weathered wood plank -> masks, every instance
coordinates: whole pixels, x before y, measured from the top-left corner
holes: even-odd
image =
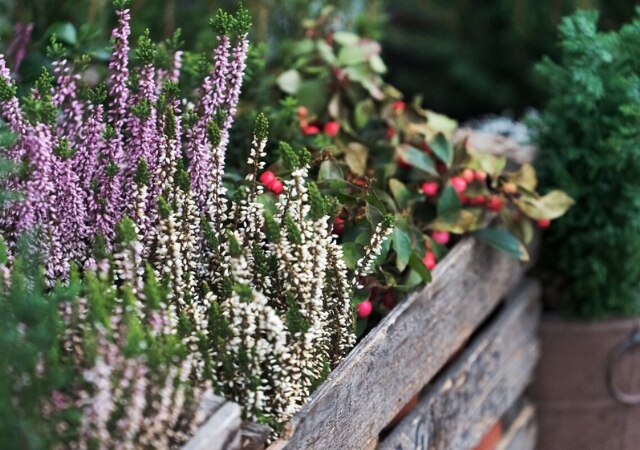
[[[536,445],[536,439],[537,429],[535,419],[535,412],[533,406],[529,403],[525,401],[518,411],[518,413],[505,428],[502,439],[495,450],[534,450]]]
[[[240,406],[234,403],[228,402],[218,397],[204,398],[202,407],[209,418],[205,422],[191,439],[183,446],[181,450],[239,450],[241,433],[240,428],[242,424]]]
[[[519,263],[505,254],[480,243],[470,237],[460,242],[434,271],[433,280],[429,285],[410,295],[399,305],[373,330],[366,337],[329,377],[290,423],[283,434],[283,440],[273,445],[272,449],[331,449],[335,448],[360,450],[375,447],[379,433],[417,392],[432,379],[449,358],[467,339],[518,281],[522,272]]]
[[[267,441],[271,430],[268,426],[250,422],[244,422],[241,431],[241,450],[263,450],[266,446]]]
[[[473,448],[523,392],[531,376],[538,354],[536,331],[539,318],[539,306],[540,288],[537,282],[525,281],[507,303],[505,308],[474,338],[452,365],[445,370],[425,392],[417,407],[379,445],[379,450],[435,449],[448,450]]]

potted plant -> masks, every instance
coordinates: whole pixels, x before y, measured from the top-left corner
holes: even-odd
[[[640,150],[638,146],[640,135],[640,68],[637,50],[640,43],[640,16],[616,32],[598,32],[596,12],[580,11],[562,21],[560,28],[562,54],[556,63],[547,58],[536,68],[551,96],[535,124],[537,142],[541,147],[540,173],[543,184],[552,181],[576,200],[576,205],[545,233],[541,257],[541,273],[545,280],[547,304],[558,312],[546,315],[541,328],[542,356],[531,392],[539,414],[539,446],[545,450],[577,448],[637,448],[640,432],[636,425],[640,419],[638,396],[640,355],[637,351],[640,304],[640,184]]]

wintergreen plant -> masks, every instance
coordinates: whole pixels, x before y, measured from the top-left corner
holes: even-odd
[[[538,144],[542,150],[539,162],[541,179],[547,187],[552,183],[565,191],[576,200],[576,205],[547,232],[544,239],[542,264],[559,277],[559,292],[563,310],[569,314],[586,318],[600,318],[607,315],[640,313],[640,158],[640,13],[627,25],[615,32],[598,32],[596,12],[580,11],[564,19],[560,27],[561,55],[557,63],[547,58],[536,67],[549,96],[536,127]]]

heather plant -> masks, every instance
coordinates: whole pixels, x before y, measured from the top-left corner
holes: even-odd
[[[92,250],[97,246],[112,249],[116,225],[126,213],[134,219],[147,255],[152,249],[161,253],[166,242],[152,243],[151,230],[161,219],[158,209],[159,197],[172,204],[175,196],[174,172],[182,160],[188,160],[190,189],[196,209],[196,221],[224,192],[221,179],[229,132],[236,110],[248,44],[246,37],[249,22],[244,12],[234,17],[221,13],[212,20],[212,25],[219,33],[219,45],[214,52],[213,63],[199,91],[199,101],[195,104],[182,102],[176,96],[180,65],[179,53],[175,55],[175,68],[169,71],[155,69],[155,47],[146,34],[141,36],[134,53],[139,64],[130,68],[129,24],[130,16],[125,1],[118,1],[118,24],[113,33],[114,48],[109,64],[107,83],[88,90],[80,82],[81,61],[72,62],[65,58],[65,48],[54,39],[50,47],[50,54],[57,58],[51,74],[44,70],[31,93],[20,100],[16,97],[16,88],[3,59],[0,60],[1,78],[0,82],[2,115],[19,141],[7,149],[7,156],[24,170],[8,184],[24,193],[25,199],[8,205],[3,215],[3,229],[10,243],[23,232],[36,226],[42,231],[46,272],[50,280],[67,276],[72,260],[90,269],[94,264]]]
[[[82,61],[65,60],[65,48],[53,38],[49,53],[56,58],[51,75],[45,69],[31,92],[20,100],[4,59],[0,59],[0,112],[18,141],[8,143],[5,154],[21,170],[4,181],[4,187],[20,191],[22,197],[10,200],[2,212],[2,231],[8,242],[8,263],[10,267],[21,235],[33,235],[44,259],[44,279],[52,289],[62,282],[88,293],[63,309],[64,348],[73,350],[70,358],[84,369],[88,392],[77,432],[81,447],[96,442],[106,446],[167,447],[186,438],[198,421],[193,409],[199,394],[207,387],[242,404],[247,417],[267,423],[277,431],[354,344],[354,312],[351,301],[360,283],[374,268],[384,242],[393,229],[391,217],[377,219],[357,263],[348,267],[331,228],[338,202],[322,195],[317,185],[306,181],[313,161],[307,150],[280,143],[288,179],[277,192],[265,193],[257,178],[263,167],[269,126],[264,114],[256,117],[246,179],[236,186],[223,182],[226,150],[239,99],[248,48],[247,31],[250,22],[244,9],[234,16],[220,12],[211,22],[219,36],[212,63],[204,64],[205,79],[192,97],[180,98],[180,53],[173,54],[173,70],[156,69],[157,48],[145,32],[132,52],[129,43],[129,11],[124,0],[116,0],[118,24],[113,33],[113,47],[106,84],[87,88],[81,79]],[[93,336],[85,336],[86,321],[92,324]],[[83,267],[80,283],[73,267]]]
[[[202,419],[198,404],[207,384],[195,384],[191,378],[197,374],[198,356],[179,337],[175,323],[170,322],[166,300],[151,271],[145,276],[135,274],[132,251],[137,241],[126,241],[134,235],[131,222],[123,221],[121,250],[111,262],[105,261],[100,272],[87,272],[81,284],[78,272],[73,270],[68,284],[47,288],[35,248],[22,244],[9,267],[4,245],[0,279],[0,305],[3,329],[0,344],[4,356],[0,365],[0,440],[9,448],[39,449],[58,448],[177,448],[189,438]]]
[[[640,192],[637,181],[640,171],[638,145],[640,134],[640,67],[638,63],[638,50],[640,42],[640,18],[638,13],[629,24],[614,32],[598,31],[598,13],[581,11],[564,19],[560,28],[560,57],[555,61],[547,58],[538,65],[537,71],[549,96],[536,124],[537,140],[542,150],[540,157],[540,170],[542,182],[547,186],[552,182],[568,192],[576,201],[576,206],[545,235],[541,264],[556,278],[554,303],[569,315],[593,319],[615,314],[640,314],[639,282],[640,230]]]
[[[354,312],[351,303],[354,291],[362,277],[368,275],[385,239],[393,230],[392,219],[386,218],[379,223],[356,270],[348,271],[343,259],[343,252],[332,233],[333,216],[336,212],[335,203],[323,197],[315,183],[307,181],[311,155],[304,149],[296,151],[286,144],[280,144],[292,177],[284,183],[283,193],[275,204],[264,205],[260,200],[264,188],[257,182],[257,175],[263,167],[264,122],[260,123],[248,163],[252,170],[247,177],[248,185],[231,209],[232,222],[221,234],[212,228],[208,234],[214,263],[211,290],[208,296],[214,303],[210,321],[210,335],[216,339],[213,343],[213,359],[218,362],[216,379],[227,396],[244,405],[248,416],[265,421],[276,428],[290,418],[304,402],[310,393],[341,360],[355,343]]]

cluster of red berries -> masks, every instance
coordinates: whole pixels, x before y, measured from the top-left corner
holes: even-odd
[[[277,196],[283,193],[283,184],[281,180],[277,178],[275,174],[271,171],[265,171],[260,175],[259,180],[266,188]]]
[[[498,212],[502,210],[505,205],[503,197],[499,195],[494,195],[467,197],[465,192],[470,184],[475,181],[480,183],[484,183],[487,177],[486,172],[479,170],[464,169],[460,175],[452,177],[450,181],[451,185],[458,194],[463,203],[476,206],[484,205],[489,211]],[[421,189],[424,194],[428,197],[435,197],[438,193],[440,188],[438,183],[434,181],[427,181],[422,184]],[[513,194],[517,192],[517,187],[514,183],[508,182],[502,183],[502,191],[506,194]],[[541,228],[549,228],[551,221],[548,219],[542,219],[537,221],[537,225]]]
[[[366,318],[372,313],[373,309],[373,303],[378,294],[376,290],[372,288],[368,299],[362,302],[357,304],[357,313],[359,318]],[[392,292],[388,290],[382,294],[380,301],[387,309],[391,310],[395,305],[395,301]]]
[[[297,111],[299,122],[300,128],[304,134],[309,136],[319,134],[321,131],[320,126],[316,124],[310,124],[308,121],[308,110],[305,106],[300,106]],[[340,126],[339,122],[335,121],[329,121],[323,125],[322,130],[324,134],[332,138],[336,137],[340,130]]]

